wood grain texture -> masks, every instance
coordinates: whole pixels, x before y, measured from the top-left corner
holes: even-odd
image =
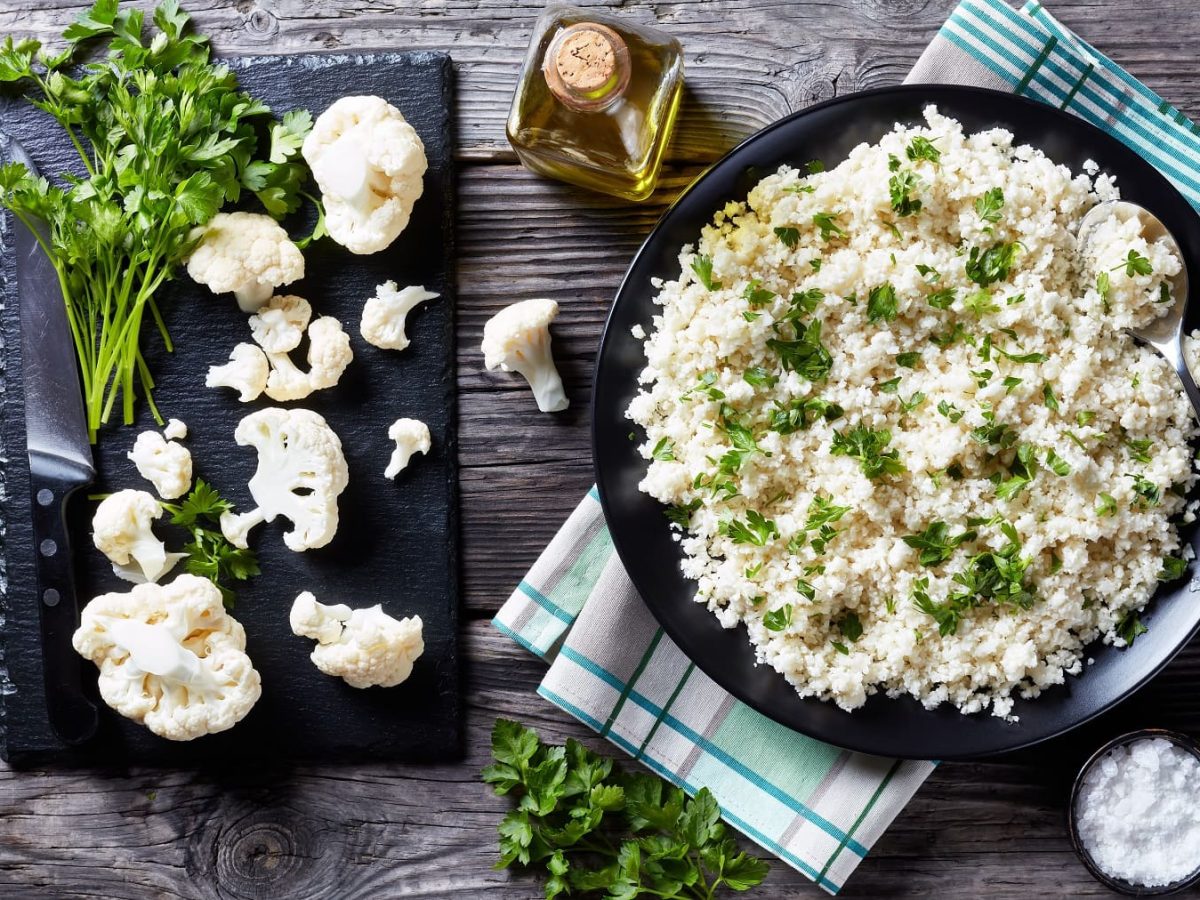
[[[490,870],[495,825],[505,805],[477,782],[494,716],[519,717],[555,740],[572,735],[605,750],[605,743],[533,693],[545,666],[491,629],[488,619],[592,482],[586,409],[592,359],[607,307],[631,255],[672,196],[708,163],[750,131],[813,100],[900,81],[953,5],[952,0],[747,0],[620,3],[628,16],[670,28],[686,46],[688,93],[661,192],[637,208],[536,179],[516,166],[502,134],[510,92],[540,0],[235,0],[186,2],[222,53],[428,48],[451,51],[457,71],[458,158],[464,162],[459,187],[458,323],[467,757],[461,764],[417,767],[396,765],[193,772],[164,770],[0,772],[0,896],[117,898],[536,897],[537,885]],[[1025,898],[1104,896],[1076,861],[1064,836],[1064,802],[1071,772],[1099,737],[1089,732],[998,763],[947,764],[939,768],[857,871],[843,897]],[[1193,0],[1056,0],[1051,9],[1189,115],[1200,115],[1200,80],[1190,64],[1198,22]],[[555,327],[556,353],[574,406],[561,416],[538,415],[520,381],[483,370],[477,344],[486,316],[517,297],[556,297],[564,309]],[[1151,722],[1200,731],[1200,646],[1192,646],[1139,698],[1122,723]],[[0,0],[0,34],[16,31],[53,39],[86,3],[63,0]],[[760,896],[788,900],[826,895],[780,863]]]

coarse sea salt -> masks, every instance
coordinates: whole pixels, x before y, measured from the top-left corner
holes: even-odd
[[[1200,863],[1200,761],[1191,753],[1164,738],[1150,738],[1112,749],[1093,765],[1086,775],[1076,801],[1075,816],[1080,840],[1095,864],[1108,875],[1141,886],[1156,887],[1174,883],[1195,872]]]

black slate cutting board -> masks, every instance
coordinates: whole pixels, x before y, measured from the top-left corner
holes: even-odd
[[[4,656],[10,684],[0,683],[4,696],[7,758],[16,765],[53,761],[188,765],[229,763],[255,758],[333,761],[368,758],[422,760],[454,757],[461,746],[457,634],[458,585],[452,248],[453,182],[449,108],[452,65],[444,53],[414,53],[246,58],[231,61],[245,88],[281,113],[299,106],[318,114],[343,94],[378,94],[398,107],[422,138],[430,164],[408,228],[388,250],[357,257],[326,239],[306,251],[307,278],[280,290],[309,298],[315,315],[335,315],[349,333],[355,358],[338,386],[293,404],[321,413],[341,438],[351,478],[340,500],[341,525],[331,545],[298,555],[283,545],[284,519],[258,527],[251,537],[263,574],[239,588],[235,615],[246,627],[248,652],[262,676],[263,696],[248,717],[230,731],[185,743],[165,741],[103,707],[100,733],[88,745],[70,750],[59,743],[46,723],[34,581],[17,307],[11,253],[5,251],[2,283],[4,358],[3,424],[5,556]],[[245,483],[255,470],[255,451],[235,445],[232,432],[242,415],[274,404],[266,398],[239,404],[235,392],[203,387],[207,366],[224,361],[235,343],[251,340],[246,318],[231,296],[214,296],[182,275],[164,293],[162,306],[177,351],[167,355],[150,328],[143,343],[158,384],[155,397],[163,414],[186,421],[196,472],[244,510],[252,505]],[[308,659],[313,642],[291,635],[287,620],[292,599],[308,589],[322,602],[366,606],[381,602],[389,614],[422,616],[426,649],[409,680],[396,688],[357,690],[319,672]],[[378,283],[390,279],[441,293],[409,314],[410,347],[400,353],[373,348],[362,339],[358,326],[362,305]],[[35,109],[0,97],[0,128],[22,142],[44,175],[78,165],[61,130]],[[105,429],[95,451],[99,475],[93,493],[131,487],[153,491],[124,456],[140,430],[156,426],[141,402],[137,427]],[[127,589],[91,544],[89,522],[95,504],[79,493],[74,501],[72,531],[81,603],[100,592]],[[401,416],[420,419],[430,426],[434,447],[392,482],[382,476],[392,448],[387,426]],[[182,543],[181,531],[159,524],[170,550]],[[87,664],[88,688],[94,690],[95,669]],[[292,233],[308,233],[299,220]]]

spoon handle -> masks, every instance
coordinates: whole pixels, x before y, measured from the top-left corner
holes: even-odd
[[[1191,373],[1181,347],[1177,357],[1173,360],[1176,370],[1196,416],[1200,420],[1200,391]]]

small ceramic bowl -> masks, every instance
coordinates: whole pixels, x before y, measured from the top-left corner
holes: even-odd
[[[1113,739],[1096,751],[1083,766],[1073,783],[1068,810],[1068,822],[1070,838],[1074,849],[1082,863],[1097,881],[1114,891],[1128,896],[1141,897],[1163,896],[1176,893],[1200,883],[1200,867],[1184,878],[1162,886],[1150,887],[1135,884],[1107,874],[1096,864],[1083,844],[1079,833],[1076,815],[1076,805],[1086,776],[1095,764],[1106,754],[1113,749],[1126,746],[1140,740],[1155,738],[1162,738],[1187,751],[1200,760],[1200,743],[1186,735],[1163,729],[1148,728],[1127,733]]]

